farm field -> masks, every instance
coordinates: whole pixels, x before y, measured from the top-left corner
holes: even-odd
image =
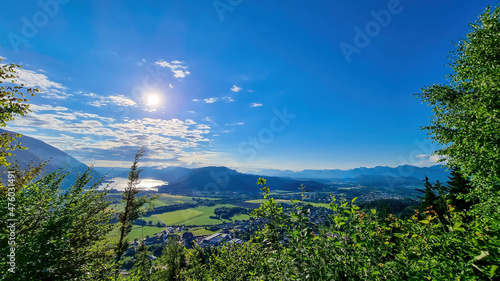
[[[164,227],[148,226],[144,226],[144,228],[135,224],[132,229],[127,238],[129,242],[135,239],[141,239],[143,236],[144,238],[148,235],[151,236],[160,232],[165,229]],[[216,233],[215,231],[207,230],[203,227],[190,227],[189,229],[181,232],[173,232],[177,235],[181,235],[186,232],[192,232],[196,236],[203,236],[210,235]],[[117,242],[119,237],[119,229],[117,226],[108,236],[113,242]]]
[[[227,222],[230,220],[221,220],[208,218],[214,215],[214,209],[218,207],[233,207],[236,205],[226,204],[221,204],[214,206],[204,206],[171,212],[155,215],[160,219],[169,226],[174,225],[212,225],[219,224],[223,222]],[[147,221],[149,220],[149,217],[142,217]]]
[[[162,232],[160,231],[164,229],[164,227],[151,226],[145,226],[142,230],[142,226],[134,225],[133,225],[132,229],[127,238],[129,242],[134,240],[135,239],[140,239],[143,234],[145,238],[148,234],[150,236],[157,233]],[[117,226],[108,234],[108,238],[113,241],[116,242],[118,241],[120,233],[119,232],[119,227]]]
[[[158,207],[177,204],[184,203],[197,203],[191,198],[193,197],[175,195],[164,193],[156,194],[161,196],[157,199],[158,200],[153,201],[153,207]],[[119,202],[121,203],[110,205],[116,210],[122,210],[124,207],[124,203]],[[204,197],[201,199],[215,200],[218,198],[212,198]],[[146,205],[145,204],[144,208],[148,208],[150,206]]]
[[[188,230],[183,231],[178,233],[176,232],[175,234],[181,235],[185,233],[185,232],[189,232],[193,233],[194,236],[205,236],[210,235],[216,233],[216,231],[207,230],[203,227],[189,227]]]

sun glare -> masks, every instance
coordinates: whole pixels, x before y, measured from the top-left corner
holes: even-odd
[[[160,103],[160,99],[158,95],[156,94],[150,94],[149,96],[148,94],[147,101],[147,105],[152,107],[156,106]]]

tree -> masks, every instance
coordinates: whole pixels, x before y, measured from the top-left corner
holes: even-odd
[[[423,193],[423,197],[419,197],[422,201],[420,207],[423,211],[430,207],[433,206],[436,200],[436,195],[433,190],[433,188],[429,181],[428,177],[426,176],[424,180],[424,189],[415,189],[418,191],[422,193]]]
[[[456,44],[456,51],[452,52],[450,67],[452,71],[448,76],[448,85],[433,85],[425,88],[418,95],[422,101],[432,107],[433,114],[430,126],[424,127],[432,140],[443,147],[434,153],[447,159],[446,165],[451,168],[456,168],[470,183],[472,188],[468,199],[475,203],[468,212],[474,220],[470,224],[472,236],[471,240],[476,242],[470,253],[478,263],[473,265],[479,275],[486,276],[498,276],[497,269],[500,262],[500,123],[500,35],[500,6],[493,11],[488,7],[475,23],[471,23],[471,31]],[[477,236],[481,236],[482,243],[477,242]]]
[[[138,187],[139,182],[139,175],[142,170],[138,169],[138,162],[145,152],[144,148],[140,148],[136,154],[129,173],[127,185],[122,195],[122,200],[125,204],[124,210],[118,214],[118,219],[120,226],[120,236],[116,248],[116,259],[117,265],[115,271],[115,279],[118,279],[119,271],[120,261],[124,253],[127,249],[129,245],[128,244],[127,236],[130,232],[132,230],[133,222],[137,220],[141,217],[143,212],[141,208],[144,204],[149,203],[158,197],[147,197],[147,196],[136,198],[136,195],[141,191]]]
[[[159,262],[161,269],[157,271],[152,275],[151,280],[181,280],[181,270],[186,267],[186,255],[184,246],[180,243],[179,239],[174,237],[170,237],[165,248],[164,248],[161,256]]]
[[[15,64],[2,64],[1,61],[3,60],[0,56],[0,127],[5,127],[7,122],[12,120],[18,116],[24,116],[30,111],[26,96],[34,96],[35,93],[40,91],[36,88],[27,87],[23,84],[16,83],[16,70],[22,68],[22,66]],[[18,134],[14,136],[8,133],[2,133],[0,136],[0,166],[8,166],[11,164],[7,162],[6,158],[12,155],[9,151],[22,148],[21,144],[15,141],[15,137],[21,137]]]
[[[431,139],[443,147],[434,153],[440,155],[448,161],[446,165],[451,168],[456,167],[465,177],[470,178],[475,189],[474,194],[483,198],[498,197],[498,187],[500,183],[500,50],[500,23],[499,19],[500,7],[493,12],[488,7],[475,23],[471,24],[472,31],[456,44],[456,51],[452,53],[450,66],[452,71],[448,76],[448,85],[434,85],[427,87],[418,95],[422,101],[432,107],[433,113],[431,125],[425,127]]]
[[[32,180],[40,173],[41,166],[28,167],[29,171],[17,172],[15,203],[16,232],[15,243],[15,273],[6,272],[8,267],[5,258],[10,250],[7,244],[9,233],[4,232],[6,228],[2,226],[0,251],[1,255],[0,271],[5,280],[99,280],[110,275],[113,267],[113,254],[106,237],[114,226],[108,222],[113,213],[109,206],[110,202],[106,197],[108,192],[97,189],[101,181],[91,182],[91,169],[77,177],[75,184],[68,190],[64,190],[59,186],[68,173],[61,170],[55,171],[44,176],[37,180]],[[8,203],[7,197],[0,197],[0,217],[7,218],[6,212]],[[30,181],[26,184],[26,177],[31,177]],[[2,219],[2,225],[6,220]]]
[[[194,235],[192,232],[184,232],[182,236],[182,240],[184,240],[184,243],[185,247],[190,248],[191,248],[195,236]]]
[[[470,198],[468,198],[473,188],[471,185],[470,181],[463,176],[457,168],[453,168],[450,175],[448,183],[448,193],[447,197],[451,205],[455,207],[458,211],[468,211],[471,207],[477,203],[477,200]]]
[[[132,269],[132,274],[138,276],[137,280],[139,281],[143,281],[150,280],[151,276],[151,272],[152,262],[149,256],[151,254],[150,252],[146,250],[144,243],[141,243],[135,255],[134,262]]]

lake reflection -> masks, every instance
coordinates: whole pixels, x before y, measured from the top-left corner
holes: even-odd
[[[162,185],[166,185],[169,183],[164,181],[154,179],[150,179],[146,178],[140,180],[140,185],[139,183],[138,187],[144,190],[158,191],[157,185],[158,186]],[[128,180],[127,178],[122,178],[118,177],[112,179],[109,184],[109,188],[116,189],[121,191],[124,190],[127,184]],[[101,188],[107,187],[108,182],[101,184]]]

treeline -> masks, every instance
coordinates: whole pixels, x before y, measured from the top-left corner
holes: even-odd
[[[408,198],[401,199],[381,199],[367,202],[363,202],[359,203],[359,206],[363,211],[368,212],[372,209],[376,209],[380,217],[386,217],[390,214],[403,219],[411,217],[414,214],[415,210],[419,208],[420,204],[417,200],[415,200]]]
[[[240,214],[249,214],[250,210],[246,208],[240,207],[228,207],[222,206],[224,207],[218,207],[214,209],[215,218],[218,219],[220,218],[225,219],[229,219],[234,216]]]
[[[180,203],[178,204],[168,205],[156,207],[153,209],[146,210],[144,213],[144,216],[149,216],[157,214],[161,214],[166,212],[170,212],[187,209],[194,208],[200,206],[200,204],[196,203]]]

